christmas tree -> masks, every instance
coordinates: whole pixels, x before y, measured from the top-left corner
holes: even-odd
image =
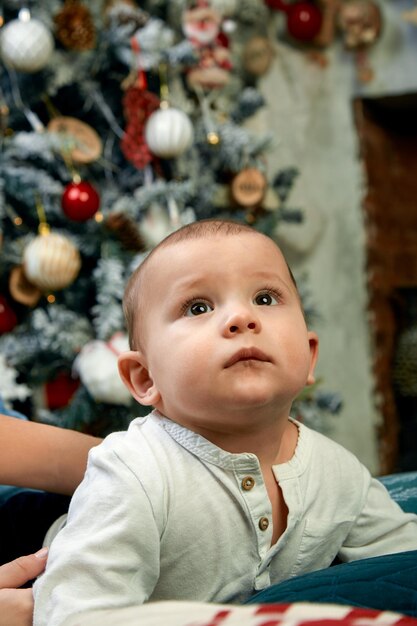
[[[183,224],[210,217],[229,218],[249,223],[266,234],[273,234],[281,220],[301,221],[303,212],[288,206],[297,169],[292,165],[267,177],[267,153],[273,137],[251,134],[245,122],[266,104],[256,87],[257,78],[267,70],[273,54],[264,33],[269,8],[260,0],[219,0],[188,2],[181,0],[151,0],[138,6],[131,0],[113,0],[88,2],[48,0],[23,8],[11,0],[5,4],[0,40],[0,140],[2,144],[0,167],[0,393],[7,406],[20,409],[32,419],[101,435],[125,427],[133,417],[145,411],[128,396],[117,376],[116,357],[127,345],[121,304],[126,278],[156,243]],[[294,414],[320,429],[322,412],[337,412],[341,401],[336,395],[314,388],[297,401]],[[300,283],[306,314],[311,313],[306,286]]]

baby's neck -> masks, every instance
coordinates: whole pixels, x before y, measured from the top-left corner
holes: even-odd
[[[277,464],[287,462],[293,457],[298,439],[298,429],[296,425],[287,418],[286,420],[273,422],[258,429],[225,432],[213,431],[209,429],[199,429],[198,433],[219,447],[228,452],[239,454],[240,453],[251,453],[257,456],[262,468],[267,468]]]

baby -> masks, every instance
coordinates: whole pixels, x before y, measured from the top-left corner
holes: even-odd
[[[67,617],[81,611],[121,607],[159,600],[187,600],[240,603],[263,588],[287,578],[329,566],[336,557],[347,561],[417,548],[417,516],[403,513],[384,488],[352,454],[334,442],[289,417],[292,402],[306,384],[313,384],[318,345],[317,335],[307,329],[297,287],[281,251],[271,239],[240,223],[207,220],[187,225],[160,242],[131,277],[126,290],[124,306],[132,350],[119,356],[120,375],[138,403],[155,408],[147,417],[133,420],[127,432],[114,433],[90,452],[87,472],[71,503],[67,524],[53,542],[46,571],[35,584],[35,625],[59,626]]]

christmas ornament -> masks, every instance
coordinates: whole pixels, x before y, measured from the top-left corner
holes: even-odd
[[[219,89],[227,85],[230,80],[230,73],[232,66],[230,53],[226,46],[219,45],[203,47],[198,52],[199,60],[196,66],[187,71],[187,83],[192,88],[199,86],[205,89]]]
[[[46,382],[44,388],[45,404],[49,410],[54,410],[62,408],[68,405],[74,394],[80,386],[80,381],[72,377],[66,372],[60,372],[54,379]]]
[[[320,31],[322,23],[322,16],[321,12],[317,6],[308,2],[299,1],[292,5],[287,12],[287,29],[290,36],[300,41],[309,41],[315,38],[315,37]]]
[[[54,20],[56,27],[56,35],[59,40],[66,48],[81,51],[90,49],[94,47],[96,35],[94,23],[90,12],[88,8],[77,0],[66,0],[63,8],[55,15]]]
[[[94,187],[88,182],[76,180],[66,186],[61,200],[64,213],[71,219],[78,222],[83,222],[94,216],[98,210],[100,205],[100,198]]]
[[[258,36],[253,36],[246,44],[243,49],[242,60],[244,69],[250,74],[257,76],[261,76],[267,72],[271,64],[273,57],[273,49],[270,41],[266,37]]]
[[[344,43],[347,48],[351,50],[370,46],[376,41],[380,34],[382,26],[382,19],[380,9],[376,3],[371,0],[347,0],[340,5],[337,16],[337,24],[342,33]]]
[[[23,255],[23,265],[25,274],[32,283],[44,292],[59,290],[65,288],[75,280],[78,275],[81,265],[81,260],[80,255],[77,249],[69,239],[61,235],[49,232],[38,236],[33,239],[25,249]]]
[[[42,296],[42,291],[28,280],[24,271],[23,266],[20,265],[15,267],[11,271],[9,281],[9,291],[14,300],[26,306],[32,307],[36,305]]]
[[[17,324],[17,317],[15,313],[4,296],[0,295],[0,335],[2,334],[11,332]]]
[[[49,61],[54,48],[54,40],[48,28],[40,21],[36,19],[15,19],[5,25],[0,32],[0,53],[5,65],[21,72],[34,73],[44,68]]]
[[[152,155],[146,142],[145,137],[145,124],[151,114],[159,108],[160,101],[156,95],[137,85],[135,85],[126,90],[123,100],[123,104],[124,116],[127,122],[126,128],[120,144],[120,147],[126,159],[135,165],[138,169],[142,169],[152,161]]]
[[[213,42],[216,38],[220,31],[221,17],[220,13],[213,8],[206,2],[200,0],[197,5],[184,11],[182,23],[182,28],[185,35],[191,42],[198,46],[205,46]]]
[[[150,249],[154,248],[163,239],[173,231],[172,226],[170,222],[169,215],[166,208],[155,202],[150,205],[150,206],[147,212],[140,222],[139,227],[140,234],[144,241],[147,248]]]
[[[181,226],[196,221],[196,216],[194,211],[190,208],[185,209],[180,214],[178,211],[178,216],[173,215],[173,209],[172,200],[168,196],[168,204],[172,205],[167,207],[155,202],[151,204],[147,212],[138,225],[141,235],[145,243],[147,249],[152,249],[167,236],[176,230]],[[173,219],[176,219],[177,224],[173,227]]]
[[[164,158],[173,158],[179,156],[191,146],[194,134],[192,125],[189,117],[182,111],[172,107],[158,109],[150,116],[145,127],[145,138],[151,152],[157,156]]]
[[[198,86],[208,89],[222,88],[230,81],[230,71],[232,67],[230,53],[228,49],[228,39],[220,33],[222,19],[220,13],[203,0],[202,0],[193,7],[184,12],[182,24],[183,31],[188,40],[192,43],[198,56],[198,62],[187,73],[187,82],[192,89]]]
[[[382,21],[380,9],[376,3],[371,0],[349,0],[340,6],[337,15],[337,24],[342,34],[345,46],[354,53],[356,68],[357,79],[365,84],[373,79],[374,73],[369,61],[367,52],[369,47],[378,39],[382,28]]]
[[[243,207],[252,208],[261,204],[265,194],[267,186],[267,182],[265,176],[257,168],[246,168],[237,174],[234,178],[231,184],[231,193],[232,197],[236,203]]]
[[[126,249],[134,251],[142,251],[145,249],[145,245],[138,228],[134,220],[124,213],[120,212],[114,212],[108,216],[105,223],[108,229],[115,233]]]
[[[131,397],[129,392],[122,382],[119,375],[117,362],[119,354],[129,349],[128,339],[126,334],[120,332],[115,334],[108,342],[97,340],[89,342],[84,346],[74,362],[73,367],[74,371],[78,374],[82,382],[95,401],[129,406],[131,402]]]
[[[287,21],[287,30],[289,35],[295,39],[304,42],[313,40],[320,32],[322,24],[322,14],[319,8],[311,2],[302,0],[292,3],[287,3],[282,0],[265,0],[266,4],[271,8],[275,10],[280,10],[286,13]]]
[[[87,124],[75,118],[66,116],[57,116],[50,121],[47,128],[49,132],[58,134],[62,144],[62,151],[69,155],[72,161],[77,164],[88,164],[100,158],[102,151],[102,142],[99,136],[93,128]]]
[[[212,117],[211,105],[214,98],[214,92],[207,93],[204,89],[198,86],[194,89],[200,105],[203,122],[206,134],[207,143],[212,146],[217,146],[220,144],[221,138],[216,125]]]

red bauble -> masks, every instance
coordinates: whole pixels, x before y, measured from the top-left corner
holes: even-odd
[[[17,324],[17,316],[4,297],[0,295],[0,334],[11,332]]]
[[[322,25],[322,13],[315,5],[308,2],[301,1],[289,6],[287,12],[287,29],[289,34],[295,39],[302,41],[310,41],[319,33]]]
[[[98,211],[100,204],[100,198],[97,192],[91,184],[87,182],[82,181],[80,182],[73,182],[67,185],[62,196],[62,208],[65,214],[71,219],[78,222],[83,222],[91,218]]]
[[[73,379],[67,372],[60,372],[54,380],[47,381],[45,384],[45,401],[48,409],[53,410],[67,406],[75,392],[80,385],[80,381],[77,379]]]

